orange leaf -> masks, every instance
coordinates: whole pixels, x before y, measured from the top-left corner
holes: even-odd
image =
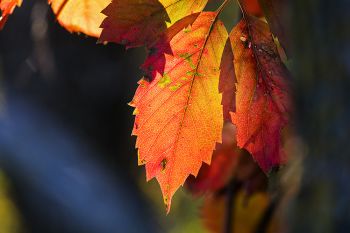
[[[136,115],[133,134],[137,136],[136,146],[139,153],[139,164],[145,164],[147,180],[156,177],[160,184],[167,210],[170,210],[171,199],[177,189],[183,184],[187,177],[191,174],[196,176],[203,161],[209,164],[216,142],[221,142],[221,131],[223,123],[221,100],[221,95],[218,90],[220,60],[228,34],[222,22],[217,21],[217,13],[211,12],[206,12],[200,14],[192,24],[180,31],[174,36],[168,37],[168,34],[173,34],[173,30],[178,31],[180,21],[171,27],[161,39],[151,48],[151,52],[143,66],[148,72],[148,80],[142,79],[131,104],[135,109]]]
[[[9,16],[14,10],[16,6],[20,6],[22,2],[22,0],[0,0],[0,9],[2,13],[2,14],[0,17],[0,30],[3,28]]]
[[[208,1],[206,0],[197,1],[199,0],[113,0],[103,12],[107,17],[103,22],[101,26],[103,30],[99,41],[104,42],[113,42],[122,44],[128,47],[135,47],[145,45],[149,46],[159,38],[159,36],[163,34],[166,29],[185,16],[202,11]]]
[[[237,82],[236,105],[236,110],[232,115],[233,122],[237,127],[237,141],[239,146],[248,150],[253,156],[263,170],[267,173],[272,168],[285,162],[285,156],[282,150],[280,141],[282,128],[286,125],[290,106],[288,82],[289,73],[281,61],[267,24],[253,17],[246,15],[244,19],[234,28],[230,35],[231,42],[234,49],[234,64]]]
[[[189,189],[193,194],[198,195],[208,192],[214,192],[218,191],[224,187],[229,183],[230,179],[233,175],[233,172],[237,162],[238,155],[237,151],[232,148],[224,148],[220,143],[214,152],[212,156],[212,161],[210,165],[204,163],[199,172],[197,177],[190,176],[186,183]]]
[[[214,192],[218,191],[223,188],[227,185],[234,175],[234,172],[236,168],[240,153],[240,152],[236,145],[236,141],[234,140],[236,132],[235,126],[228,122],[224,124],[222,139],[222,144],[217,144],[215,151],[213,152],[211,164],[205,164],[201,167],[197,177],[190,176],[186,182],[188,188],[193,194],[197,195],[208,192]]]
[[[102,30],[100,26],[102,22],[105,17],[101,12],[110,2],[112,0],[48,0],[54,12],[59,23],[70,32],[81,32],[87,35],[95,37],[99,37]]]
[[[207,193],[222,193],[230,183],[230,181],[234,179],[236,183],[243,188],[248,195],[260,191],[265,191],[267,187],[267,177],[260,168],[247,151],[238,149],[236,145],[236,127],[231,123],[226,122],[223,129],[222,144],[218,144],[213,154],[211,165],[204,164],[201,168],[196,179],[192,176],[189,177],[186,182],[187,186],[192,193],[196,195]]]

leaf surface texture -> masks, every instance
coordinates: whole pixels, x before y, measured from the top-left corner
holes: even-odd
[[[237,83],[236,86],[236,110],[232,115],[232,121],[237,127],[237,142],[239,147],[247,149],[265,172],[269,172],[272,168],[284,163],[286,159],[281,146],[281,134],[282,128],[286,125],[290,111],[289,88],[289,75],[288,71],[280,59],[269,29],[267,24],[257,18],[247,15],[233,30],[230,35],[233,51],[234,49],[234,65]]]
[[[59,23],[70,32],[81,32],[87,35],[95,37],[99,37],[102,30],[100,26],[102,22],[105,17],[101,12],[110,2],[110,0],[49,0],[49,1]]]
[[[136,116],[133,134],[137,135],[136,147],[138,148],[140,164],[145,164],[147,180],[156,177],[161,187],[165,203],[169,211],[172,196],[178,188],[190,174],[196,176],[203,162],[210,164],[212,153],[216,143],[221,141],[221,132],[223,124],[221,97],[218,89],[220,61],[227,37],[226,29],[220,21],[216,20],[217,13],[211,12],[204,12],[199,15],[193,23],[179,32],[169,40],[167,34],[173,34],[172,30],[179,30],[176,26],[170,28],[161,40],[151,49],[152,53],[148,56],[143,67],[149,72],[148,77],[149,81],[142,79],[131,104],[135,109]]]
[[[135,47],[145,45],[150,46],[163,34],[165,30],[179,20],[193,13],[197,13],[203,10],[208,0],[114,0],[102,11],[107,17],[103,22],[101,26],[103,29],[100,39],[101,42],[113,42],[122,44],[128,47]]]

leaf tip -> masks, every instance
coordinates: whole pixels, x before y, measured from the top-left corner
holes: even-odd
[[[171,203],[171,199],[167,196],[164,197],[164,202],[166,213],[167,216],[170,212]]]

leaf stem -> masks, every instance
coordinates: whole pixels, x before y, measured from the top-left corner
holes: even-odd
[[[222,11],[226,5],[229,1],[230,0],[225,0],[216,11],[217,13],[218,16]]]
[[[241,0],[237,0],[237,2],[239,6],[239,7],[241,10],[244,20],[247,21],[245,18],[247,14],[245,7],[244,9],[242,2],[241,4]]]

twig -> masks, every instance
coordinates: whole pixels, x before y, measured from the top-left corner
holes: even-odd
[[[281,197],[281,196],[277,194],[271,201],[268,207],[263,214],[263,215],[258,224],[255,231],[253,232],[258,233],[264,233],[266,232],[270,222],[271,222],[273,215],[280,201]]]
[[[238,190],[239,186],[239,184],[235,178],[233,178],[228,186],[227,193],[226,212],[225,214],[224,233],[233,233],[233,221],[234,212],[233,214],[234,206],[234,202],[237,190]]]

